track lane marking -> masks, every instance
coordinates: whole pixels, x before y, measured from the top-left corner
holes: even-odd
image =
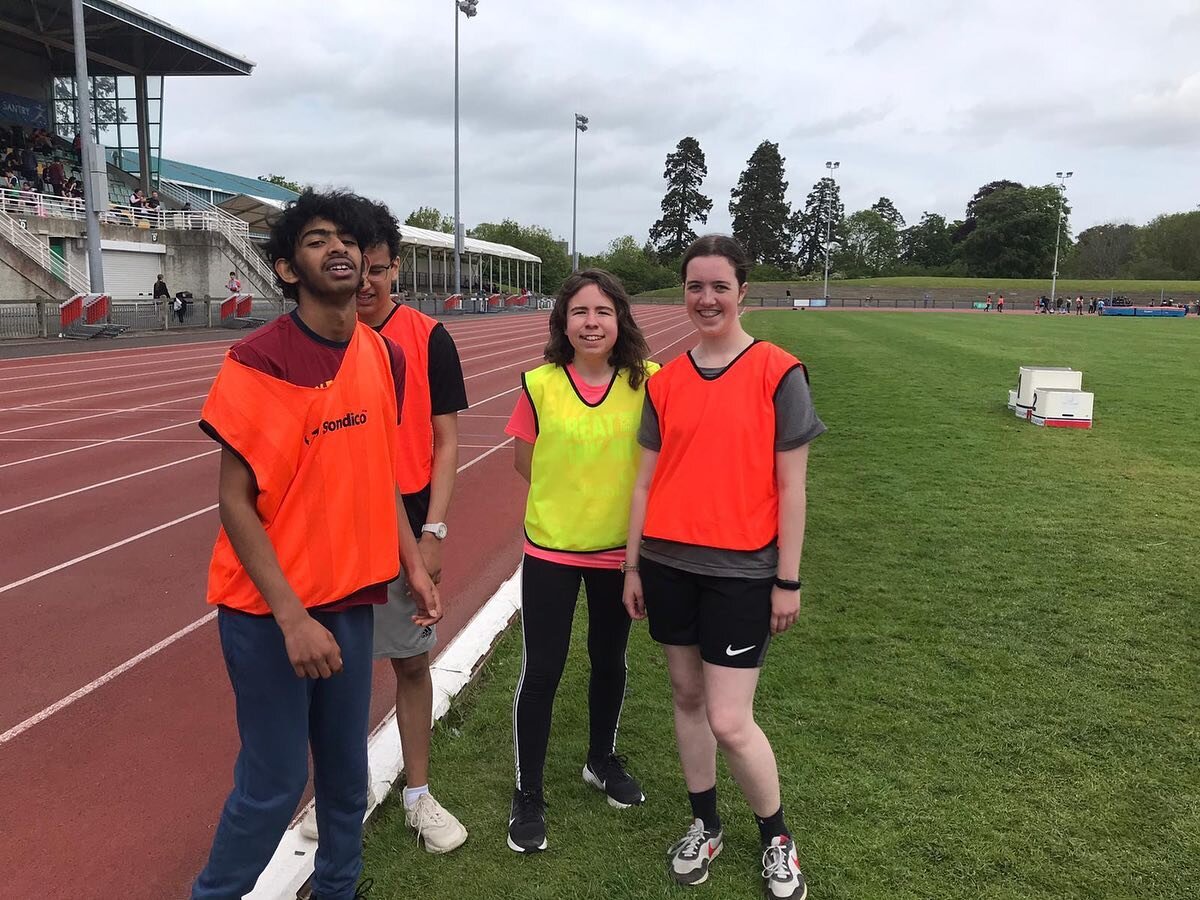
[[[175,643],[214,619],[218,612],[214,610],[107,672],[91,682],[0,734],[0,747],[108,683],[120,675]],[[218,503],[207,507],[113,544],[8,585],[0,587],[0,594],[98,555],[218,508]],[[456,473],[460,474],[514,441],[512,437],[494,446],[457,468]]]

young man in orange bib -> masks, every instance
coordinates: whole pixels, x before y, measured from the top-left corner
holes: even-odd
[[[361,246],[370,239],[373,225],[356,195],[305,192],[275,221],[266,248],[281,289],[298,307],[231,347],[203,406],[201,428],[222,446],[219,487],[221,527],[209,569],[208,602],[217,606],[221,644],[235,698],[241,750],[207,864],[192,886],[192,900],[236,900],[251,890],[272,856],[305,791],[311,747],[321,840],[316,853],[312,897],[321,900],[352,900],[362,865],[362,827],[368,787],[367,747],[374,606],[386,602],[387,585],[403,565],[424,623],[440,618],[438,594],[407,528],[395,483],[396,425],[403,400],[405,365],[402,350],[357,321],[355,303],[363,262]]]
[[[786,351],[748,336],[740,324],[739,306],[745,296],[750,262],[737,242],[722,235],[695,240],[682,259],[685,305],[696,332],[697,346],[649,378],[638,441],[644,449],[631,504],[623,599],[632,618],[649,618],[651,636],[664,646],[673,691],[675,734],[694,819],[688,830],[668,851],[668,872],[675,881],[687,885],[703,883],[724,839],[716,802],[716,753],[719,748],[756,818],[762,842],[763,887],[769,899],[803,900],[807,892],[791,833],[784,820],[779,777],[771,745],[754,719],[753,702],[770,638],[792,627],[799,615],[808,443],[826,430],[811,405],[804,365]]]
[[[365,253],[368,262],[357,298],[358,319],[403,348],[407,364],[401,422],[397,437],[396,483],[402,495],[408,522],[426,568],[436,583],[442,572],[442,543],[449,533],[445,521],[455,481],[458,461],[457,413],[468,406],[461,364],[456,347],[446,328],[431,317],[392,301],[391,288],[399,269],[400,236],[396,221],[386,206],[372,203],[375,232]],[[374,657],[390,659],[396,678],[396,711],[406,778],[403,796],[407,822],[430,853],[444,853],[458,848],[469,835],[457,818],[443,808],[428,789],[433,695],[429,655],[438,640],[433,626],[415,623],[416,607],[402,575],[388,587],[388,603],[375,611]]]

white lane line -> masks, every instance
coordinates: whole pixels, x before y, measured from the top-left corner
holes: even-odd
[[[67,419],[57,420],[8,430],[0,431],[1,436],[42,428],[107,417],[115,414],[108,412],[103,412]],[[207,394],[202,394],[183,397],[179,397],[125,410],[121,412],[138,412],[144,410],[164,411],[156,409],[165,405],[191,400],[207,398]],[[48,412],[61,412],[53,410],[44,410]]]
[[[218,612],[214,610],[128,660],[86,685],[9,729],[0,735],[0,746],[6,743],[103,686],[130,669],[181,639],[215,618]],[[210,506],[128,538],[0,588],[0,594],[93,557],[218,508],[218,503]],[[512,442],[511,437],[458,467],[457,472],[461,473]]]
[[[0,377],[0,382],[53,377],[61,375],[74,375],[93,372],[132,368],[166,362],[187,362],[199,360],[218,360],[224,357],[226,349],[222,347],[219,355],[208,353],[198,355],[163,358],[156,358],[139,362],[135,362],[86,368],[75,367],[52,372],[38,373]],[[0,367],[0,372],[8,371]]]
[[[5,585],[0,586],[0,594],[2,594],[95,557],[111,551],[196,517],[217,509],[219,504],[211,505],[105,546]]]
[[[204,381],[211,382],[215,376],[209,377],[195,378],[178,381],[150,384],[114,391],[110,391],[76,397],[45,401],[37,403],[23,404],[23,408],[42,408],[53,404],[68,403],[100,397],[129,393],[144,392],[151,389],[188,384]]]
[[[214,360],[201,365],[179,367],[175,366],[165,369],[141,373],[126,373],[104,377],[73,382],[33,385],[23,387],[0,390],[0,396],[19,393],[42,392],[57,390],[61,388],[83,385],[97,385],[117,381],[128,381],[132,379],[147,379],[147,383],[142,385],[143,388],[157,386],[152,379],[159,375],[173,375],[184,372],[202,369],[213,369],[219,365],[220,360]],[[78,374],[72,371],[71,375]]]
[[[5,515],[78,494],[165,469],[208,456],[220,452],[220,447],[197,454],[99,482],[20,505],[0,510],[0,516]]]
[[[75,447],[40,455],[35,457],[18,460],[0,464],[0,469],[51,458],[110,444],[127,441],[129,439],[196,424],[190,420],[180,423],[175,423],[146,431],[111,439],[103,440],[79,447]]]
[[[212,444],[211,439],[203,438],[166,438],[162,439],[148,438],[120,438],[112,440],[119,442],[150,444]],[[84,443],[95,440],[93,438],[43,438],[37,437],[15,438],[0,437],[0,443]],[[191,419],[178,425],[193,424],[195,420]]]
[[[78,407],[71,410],[71,412],[139,413],[152,410],[144,408],[114,407]],[[63,410],[43,410],[33,407],[23,406],[19,407],[0,407],[0,413],[25,413],[29,414],[44,413],[62,414]],[[189,414],[195,412],[190,410],[171,410],[163,409],[151,411],[171,414]]]
[[[169,353],[181,347],[219,345],[224,341],[229,341],[228,346],[234,342],[233,336],[224,335],[210,340],[183,342],[176,344],[164,344],[141,347],[126,347],[104,350],[73,352],[15,357],[0,360],[0,371],[9,371],[28,368],[37,368],[44,365],[67,364],[77,360],[92,361],[91,357],[102,356],[102,362],[114,357],[104,356],[110,354],[127,354],[129,358],[140,357],[152,357],[156,355],[152,351],[163,351]],[[21,366],[7,366],[8,361],[42,360],[44,362]]]
[[[6,731],[0,735],[0,746],[10,741],[111,681],[130,669],[211,621],[218,613],[214,610],[151,647],[126,661],[93,681]]]

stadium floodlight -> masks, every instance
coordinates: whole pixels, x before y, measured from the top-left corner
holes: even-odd
[[[460,216],[460,172],[459,168],[460,148],[459,103],[459,32],[458,13],[462,13],[468,18],[474,17],[478,11],[478,0],[455,0],[456,9],[454,15],[455,24],[454,77],[454,248],[455,294],[461,296],[461,258],[463,246],[463,232]],[[432,274],[430,287],[432,288]]]
[[[1056,300],[1056,285],[1058,273],[1059,248],[1065,201],[1066,180],[1073,176],[1073,171],[1059,171],[1054,174],[1058,180],[1060,197],[1053,269],[1052,274],[1052,283],[1051,304]]]
[[[576,237],[577,215],[577,183],[578,161],[578,134],[588,130],[589,118],[575,112],[574,119],[574,164],[573,187],[572,236],[571,246],[572,252],[572,271],[577,271],[579,267]]]
[[[826,226],[824,280],[824,297],[828,302],[829,292],[829,272],[832,210],[832,191],[826,188]],[[833,172],[840,167],[840,161],[826,161],[825,166],[829,173],[828,178],[833,180]]]

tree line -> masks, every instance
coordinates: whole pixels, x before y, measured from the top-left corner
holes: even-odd
[[[1200,279],[1200,211],[1160,215],[1144,225],[1106,223],[1072,234],[1070,203],[1057,184],[1029,185],[1002,179],[982,185],[965,204],[963,217],[951,219],[927,210],[911,225],[890,198],[882,196],[868,207],[846,214],[836,179],[825,176],[813,183],[801,207],[788,203],[785,161],[776,143],[763,141],[752,153],[729,196],[732,231],[756,262],[753,280],[818,280],[824,273],[827,247],[831,279],[885,276],[937,276],[1048,278],[1053,269],[1057,234],[1060,277],[1104,279]],[[707,220],[714,203],[702,190],[708,173],[705,155],[697,139],[688,135],[666,157],[663,175],[666,185],[659,219],[652,224],[645,243],[628,234],[613,239],[602,254],[581,257],[581,266],[602,266],[620,277],[631,293],[677,285],[679,258]],[[546,229],[506,219],[500,223],[483,223],[467,231],[467,235],[514,246],[543,258],[543,289],[552,293],[570,272],[569,249]],[[432,207],[422,207],[411,214],[405,224],[452,233],[453,221]]]

